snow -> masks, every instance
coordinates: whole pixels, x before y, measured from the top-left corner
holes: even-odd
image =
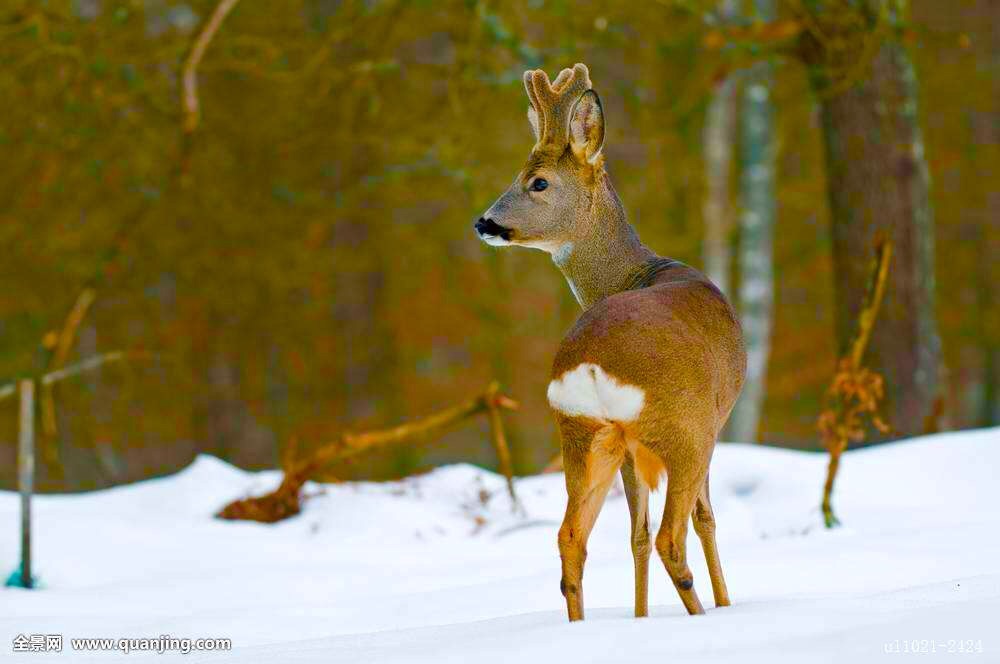
[[[231,652],[131,653],[126,661],[248,662],[256,663],[409,662],[695,662],[864,662],[884,659],[887,648],[937,650],[921,659],[966,657],[973,661],[1000,661],[1000,487],[1000,428],[938,435],[846,453],[834,501],[844,527],[826,532],[817,509],[826,456],[737,443],[718,445],[711,471],[720,551],[733,605],[688,617],[655,554],[650,564],[650,619],[631,617],[633,585],[627,507],[620,491],[612,492],[591,538],[584,583],[587,621],[568,625],[561,595],[556,534],[565,502],[562,475],[527,477],[517,482],[525,514],[513,514],[500,477],[469,465],[454,465],[399,482],[308,485],[312,497],[299,517],[274,525],[219,521],[211,515],[227,501],[276,486],[276,472],[248,473],[205,455],[177,475],[87,494],[42,496],[36,499],[36,569],[45,587],[37,591],[0,588],[0,660],[18,662],[92,662],[124,657],[117,652],[73,652],[70,637],[221,637],[233,639]],[[18,552],[17,495],[0,491],[0,572],[14,569]],[[17,634],[64,634],[62,653],[13,653],[11,644]],[[691,532],[688,558],[702,602],[711,608],[712,591],[698,541]],[[662,496],[652,502],[653,526],[658,526]],[[947,655],[945,651],[971,645],[973,653]]]

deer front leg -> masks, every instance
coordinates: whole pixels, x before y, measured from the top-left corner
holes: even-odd
[[[565,517],[558,534],[558,542],[562,565],[560,589],[565,598],[570,622],[584,618],[582,578],[586,555],[586,544],[614,477],[623,460],[625,442],[613,440],[618,433],[617,427],[595,426],[584,418],[561,418],[560,423],[568,500]]]
[[[626,454],[621,470],[621,475],[631,517],[631,541],[635,571],[635,617],[644,617],[648,615],[648,566],[651,548],[648,513],[648,502],[649,490],[643,479],[636,474],[634,460],[630,454]]]

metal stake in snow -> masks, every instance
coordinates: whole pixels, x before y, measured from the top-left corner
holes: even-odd
[[[0,401],[17,393],[19,397],[18,481],[21,500],[21,565],[7,580],[5,585],[28,588],[34,587],[31,571],[31,500],[33,489],[35,452],[34,429],[34,419],[35,379],[22,379],[17,382],[0,385]],[[96,369],[106,363],[123,361],[129,358],[127,353],[117,351],[91,357],[72,365],[45,374],[37,381],[41,385],[47,387],[67,378]],[[131,354],[135,357],[143,357],[143,354]]]
[[[21,502],[21,548],[20,585],[25,588],[32,588],[31,559],[31,499],[33,490],[34,468],[34,381],[29,379],[19,381],[19,438],[18,461],[18,480]]]

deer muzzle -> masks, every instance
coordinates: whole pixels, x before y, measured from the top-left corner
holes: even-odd
[[[499,246],[509,243],[512,234],[512,230],[500,225],[491,219],[486,217],[481,217],[474,225],[475,230],[483,241],[494,246]]]

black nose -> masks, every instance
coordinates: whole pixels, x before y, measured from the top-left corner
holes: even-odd
[[[480,218],[474,225],[477,232],[482,236],[497,236],[506,241],[510,241],[511,230],[498,224],[491,219],[485,218]]]

